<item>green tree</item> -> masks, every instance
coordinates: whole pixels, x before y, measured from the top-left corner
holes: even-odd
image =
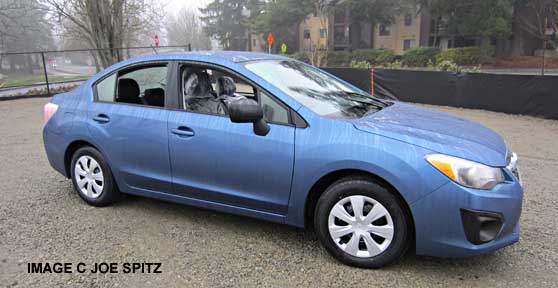
[[[347,0],[345,2],[349,11],[350,9],[351,20],[354,24],[362,22],[366,22],[374,24],[388,24],[393,22],[395,16],[399,15],[407,11],[411,7],[408,0]]]
[[[348,0],[339,5],[344,5],[350,11],[351,31],[352,45],[351,49],[366,48],[359,40],[362,34],[362,25],[369,22],[374,27],[379,24],[392,24],[396,15],[401,15],[411,10],[415,12],[410,0]]]
[[[216,39],[222,46],[226,50],[245,50],[249,41],[251,24],[258,13],[261,6],[261,1],[255,0],[229,0],[225,1],[219,0],[213,0],[204,8],[199,9],[203,15],[201,19],[204,24],[204,29],[207,35]]]
[[[454,0],[415,0],[415,7],[418,7],[419,11],[427,11],[430,15],[433,21],[432,22],[433,25],[432,30],[433,43],[437,43],[440,35],[440,30],[446,23],[449,17],[447,16],[451,14],[457,2]],[[436,46],[437,44],[433,45]]]
[[[486,38],[505,38],[509,36],[511,32],[513,5],[514,0],[469,0],[467,1],[462,1],[458,4],[455,4],[451,18],[450,30],[458,35],[475,35],[482,36]]]
[[[309,14],[313,12],[313,8],[310,0],[273,0],[266,3],[261,13],[255,18],[255,28],[257,33],[273,33],[276,43],[286,43],[289,50],[290,49],[296,49],[297,45],[297,32],[298,26],[305,18]],[[277,52],[279,48],[279,45],[274,45],[274,51]],[[292,50],[288,52],[293,52]]]
[[[435,38],[437,38],[439,29],[445,26],[449,33],[458,36],[483,36],[487,43],[490,38],[507,38],[511,34],[513,6],[517,0],[417,0],[416,3],[421,9],[425,9],[429,11],[435,23]]]

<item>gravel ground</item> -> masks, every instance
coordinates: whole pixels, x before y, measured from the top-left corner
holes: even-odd
[[[515,245],[481,257],[458,260],[446,260],[409,255],[399,263],[381,270],[363,270],[345,266],[333,260],[319,244],[314,235],[286,226],[164,202],[128,196],[114,206],[100,209],[87,206],[72,189],[70,182],[49,167],[42,145],[42,106],[47,99],[28,99],[0,102],[0,184],[0,285],[8,287],[51,287],[60,286],[83,287],[162,286],[175,287],[252,286],[320,286],[355,287],[364,285],[417,287],[445,286],[556,287],[558,280],[558,197],[556,189],[558,185],[558,152],[555,145],[558,138],[558,121],[553,121],[481,111],[439,107],[431,107],[480,122],[501,133],[520,156],[525,188],[521,241]],[[162,274],[27,274],[27,262],[82,262],[90,264],[97,262],[162,262]]]

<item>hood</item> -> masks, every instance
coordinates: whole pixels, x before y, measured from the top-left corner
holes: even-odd
[[[395,139],[436,152],[461,158],[496,167],[505,167],[507,151],[506,145],[502,137],[493,131],[479,124],[441,112],[436,111],[405,103],[396,102],[395,104],[378,112],[359,119],[351,120],[357,129]]]

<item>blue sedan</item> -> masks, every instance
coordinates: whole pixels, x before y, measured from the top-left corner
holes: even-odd
[[[417,254],[444,257],[461,257],[478,255],[518,242],[523,191],[517,166],[517,155],[509,150],[499,135],[481,125],[448,115],[408,104],[379,99],[319,69],[291,59],[274,55],[239,52],[198,52],[147,56],[129,60],[113,65],[93,77],[71,92],[55,95],[44,108],[45,123],[43,134],[46,151],[51,166],[72,181],[76,191],[85,202],[95,206],[112,204],[122,192],[253,217],[314,230],[323,246],[333,257],[349,265],[368,268],[379,268],[400,259],[410,247],[415,248]]]

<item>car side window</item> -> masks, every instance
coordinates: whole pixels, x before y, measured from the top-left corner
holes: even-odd
[[[167,76],[167,66],[163,64],[158,64],[151,66],[143,66],[139,68],[116,73],[104,79],[96,85],[97,101],[134,104],[160,107],[164,107],[165,99],[165,88]]]
[[[227,115],[226,102],[245,98],[249,98],[256,99],[255,87],[240,78],[225,72],[209,68],[193,66],[187,66],[181,73],[182,85],[181,83],[184,109],[188,111],[206,114],[221,115]]]
[[[289,111],[270,96],[266,92],[260,91],[260,101],[264,114],[266,121],[276,123],[289,125]]]
[[[113,102],[114,101],[115,89],[116,77],[116,73],[115,73],[100,82],[96,85],[97,92],[97,96],[99,101],[109,102]]]
[[[227,116],[227,103],[241,99],[252,99],[260,103],[266,120],[273,123],[289,125],[289,110],[267,93],[260,90],[239,76],[219,69],[191,65],[193,66],[185,66],[181,73],[182,84],[181,85],[184,109],[188,111],[206,114],[218,115]]]

